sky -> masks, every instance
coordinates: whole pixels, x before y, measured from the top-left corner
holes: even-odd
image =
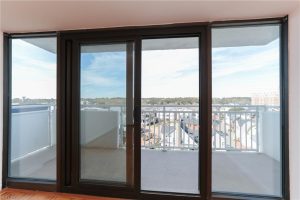
[[[212,53],[212,97],[250,97],[258,93],[279,92],[280,84],[279,77],[279,39],[277,39],[264,46],[253,46],[222,48],[213,48]]]
[[[212,75],[213,97],[251,97],[255,93],[274,91],[279,91],[279,40],[277,39],[266,45],[262,46],[254,46],[215,48],[212,49]],[[178,49],[174,50],[144,50],[142,53],[142,98],[157,97],[163,98],[174,97],[198,97],[199,70],[198,67],[198,49]],[[24,97],[31,98],[55,98],[56,94],[56,55],[19,39],[14,39],[12,43],[13,52],[12,55],[12,94],[13,98],[20,98]],[[126,91],[126,53],[121,50],[117,52],[91,53],[81,53],[81,97],[85,98],[106,97],[125,97]]]
[[[178,49],[174,50],[162,50],[142,51],[142,98],[157,97],[165,98],[172,97],[199,97],[199,54],[198,49]]]
[[[12,42],[12,98],[20,98],[24,97],[29,98],[56,98],[56,55],[52,53],[40,48],[33,45],[20,39],[13,39]]]
[[[126,51],[121,51],[119,52],[90,53],[81,53],[81,98],[86,98],[109,97],[107,98],[116,97],[126,97]]]

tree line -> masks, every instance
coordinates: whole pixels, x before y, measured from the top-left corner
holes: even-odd
[[[199,103],[199,98],[193,97],[175,97],[173,98],[142,98],[142,105],[198,105]],[[81,98],[81,104],[84,105],[125,105],[126,103],[126,99],[121,97],[117,97],[113,98]],[[243,105],[250,105],[251,103],[251,97],[228,97],[224,98],[212,98],[212,104],[221,104],[226,105],[230,104]],[[22,97],[24,98],[16,98],[12,99],[12,103],[15,104],[54,104],[56,103],[56,99],[33,99]]]

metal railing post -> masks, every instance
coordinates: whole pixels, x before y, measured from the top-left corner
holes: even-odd
[[[257,105],[256,108],[256,151],[259,152],[259,140],[260,142],[259,137],[259,127],[260,129],[259,124],[259,110]]]
[[[49,146],[52,146],[52,136],[51,138],[52,134],[51,131],[52,133],[51,123],[52,119],[51,121],[52,118],[51,105],[48,105],[48,132],[49,142]]]
[[[124,138],[123,133],[123,110],[124,112],[123,107],[121,104],[120,109],[120,113],[119,118],[120,116],[120,121],[119,136],[120,140],[119,147],[123,147],[124,145],[123,136]]]
[[[165,110],[165,106],[163,106],[163,151],[166,151],[165,142],[166,138],[165,137],[165,132],[166,128],[165,125],[166,127],[165,114],[166,114]]]

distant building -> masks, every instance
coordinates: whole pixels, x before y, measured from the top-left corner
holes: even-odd
[[[280,100],[279,93],[274,91],[272,92],[254,93],[251,98],[251,104],[254,105],[262,105],[279,106],[280,104]]]

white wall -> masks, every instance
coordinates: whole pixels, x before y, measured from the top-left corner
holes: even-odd
[[[289,145],[290,149],[290,188],[291,200],[300,200],[300,130],[299,126],[300,122],[300,6],[299,6],[293,13],[289,15],[289,136],[290,141]]]
[[[1,98],[0,99],[0,154],[1,152],[0,157],[0,180],[2,180],[2,161],[3,159],[2,155],[3,139],[3,134],[2,129],[3,131],[3,119],[2,115],[3,111],[3,98]],[[1,30],[1,26],[0,29],[0,81],[1,85],[0,88],[0,93],[1,97],[3,96],[3,89],[2,85],[3,81],[3,33]],[[2,181],[0,181],[0,191],[2,187]],[[1,16],[0,18],[0,23],[1,21]]]
[[[2,155],[3,143],[3,131],[2,133],[3,127],[3,119],[2,115],[3,111],[3,98],[1,98],[0,99],[0,181],[0,191],[2,187],[2,163],[3,159]],[[0,83],[4,83],[3,82],[3,40],[2,23],[2,16],[0,13]],[[2,84],[0,84],[0,93],[1,97],[3,96],[3,89]],[[1,2],[0,5],[0,12],[1,14],[2,7]]]
[[[264,4],[264,6],[258,5],[261,9],[253,8],[243,4],[238,6],[234,0],[235,7],[230,4],[226,4],[228,10],[219,4],[212,5],[217,9],[213,10],[208,9],[204,6],[199,5],[195,6],[191,4],[189,8],[194,8],[193,12],[186,7],[176,6],[172,3],[175,12],[170,12],[162,11],[160,16],[158,8],[167,8],[168,6],[165,7],[154,5],[152,11],[147,4],[144,10],[134,8],[138,13],[127,10],[120,6],[119,12],[125,10],[124,16],[117,16],[109,9],[100,5],[96,7],[92,5],[90,6],[95,8],[93,14],[89,12],[79,12],[75,9],[73,15],[66,16],[64,8],[59,2],[58,7],[62,8],[61,14],[61,18],[56,16],[56,9],[49,9],[49,5],[43,6],[46,9],[37,9],[35,6],[27,5],[27,9],[23,9],[23,5],[19,6],[18,13],[13,5],[5,10],[7,14],[6,23],[7,24],[6,31],[16,32],[45,30],[54,30],[76,28],[87,28],[111,26],[131,25],[154,24],[163,23],[161,20],[166,20],[164,23],[194,21],[203,21],[211,20],[247,18],[280,16],[288,10],[283,7],[289,3],[286,1],[278,1],[276,5],[273,2]],[[299,126],[300,122],[300,34],[300,7],[297,10],[290,14],[289,19],[289,86],[289,98],[290,108],[289,113],[290,121],[289,125],[290,131],[290,160],[291,200],[300,200],[300,130]],[[3,90],[2,86],[3,78],[2,55],[3,34],[0,28],[0,96],[2,96]],[[0,149],[2,149],[2,127],[3,99],[0,97]],[[101,18],[109,20],[99,20],[95,13],[99,13],[99,15],[104,12],[99,12],[100,7],[105,9],[115,17],[110,18],[106,16]],[[206,15],[212,14],[215,15],[221,15],[224,10],[228,13],[234,14],[234,16],[230,15],[225,15],[213,18],[213,16],[208,18]],[[142,20],[141,16],[145,10],[149,10],[148,15],[149,20]],[[132,16],[132,20],[136,19],[135,24],[129,22],[127,15]],[[0,172],[2,171],[2,153],[0,153]],[[77,6],[87,11],[88,9],[84,2],[84,6]],[[266,12],[275,7],[279,11]],[[77,13],[88,13],[90,14],[79,15]],[[207,12],[199,12],[200,8]],[[10,15],[14,17],[14,20],[10,20]],[[248,15],[243,17],[245,10]],[[87,25],[91,20],[94,24]],[[257,1],[253,1],[253,5],[257,4]],[[2,180],[2,172],[0,174],[0,180]],[[37,2],[32,2],[32,4],[37,5]],[[178,18],[170,18],[175,15]],[[154,15],[150,12],[155,10]],[[171,16],[164,16],[164,13]],[[186,10],[186,15],[182,12]],[[136,13],[136,17],[131,15]],[[46,10],[48,15],[44,14]],[[293,3],[290,7],[294,7]],[[113,19],[116,21],[108,21]],[[192,13],[195,15],[188,15]],[[81,21],[78,22],[79,17]],[[98,24],[102,22],[105,24]],[[206,16],[206,20],[203,18]]]

